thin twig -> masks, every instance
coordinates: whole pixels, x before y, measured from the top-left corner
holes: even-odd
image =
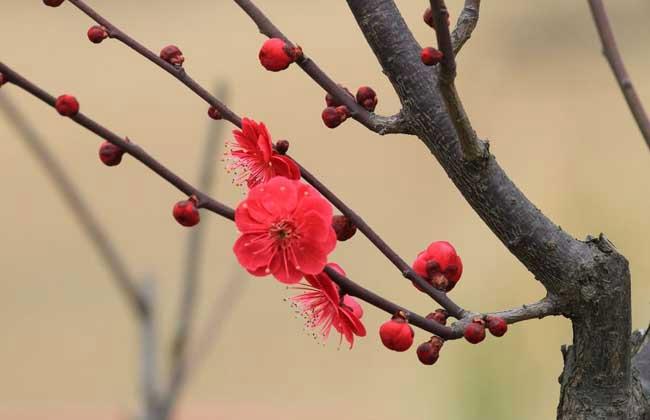
[[[180,81],[208,103],[220,111],[224,119],[241,128],[241,118],[194,80],[186,73],[183,67],[175,66],[162,59],[152,51],[122,31],[81,0],[69,0],[70,3],[74,5],[96,22],[105,28],[110,37],[118,40],[163,69]]]
[[[473,32],[477,25],[479,19],[480,7],[480,0],[465,0],[465,5],[457,21],[456,27],[451,36],[454,55],[457,56],[464,45],[471,37]]]
[[[192,333],[193,318],[196,312],[196,297],[199,292],[199,277],[203,253],[205,230],[202,224],[195,228],[189,233],[186,249],[185,267],[182,282],[182,291],[175,334],[172,343],[171,377],[164,408],[166,413],[170,413],[176,401],[187,376],[188,364],[188,342]],[[205,141],[204,149],[202,155],[203,159],[200,168],[198,188],[210,194],[215,182],[215,165],[217,161],[218,149],[222,143],[223,129],[223,123],[211,121]],[[222,83],[216,90],[219,97],[225,97],[227,87]]]
[[[196,196],[198,200],[198,207],[206,209],[234,221],[234,210],[213,199],[193,186],[171,171],[150,155],[141,147],[130,141],[125,140],[81,113],[79,113],[70,119],[102,138],[118,146],[127,153],[131,155],[171,184],[188,196]],[[4,74],[10,82],[20,87],[54,108],[56,99],[51,95],[29,81],[0,61],[0,73]]]
[[[451,83],[456,76],[456,68],[455,55],[453,51],[451,37],[448,24],[449,13],[443,0],[430,0],[430,3],[437,41],[438,49],[444,54],[441,63],[442,72],[442,77],[446,78]]]
[[[630,110],[635,120],[648,147],[650,148],[650,120],[636,91],[633,85],[624,63],[623,59],[618,49],[615,37],[608,18],[607,13],[602,0],[588,0],[589,5],[602,45],[604,54],[611,68],[623,94]]]
[[[411,133],[410,129],[402,118],[391,121],[391,119],[384,117],[377,118],[374,114],[368,111],[360,105],[338,84],[327,75],[313,60],[303,53],[303,57],[296,62],[306,74],[327,92],[348,108],[352,117],[372,131],[380,134],[397,133],[402,133],[407,134]],[[251,0],[234,0],[237,5],[253,20],[262,34],[270,38],[279,38],[285,41],[291,48],[295,46],[271,21]],[[399,116],[402,117],[400,112]]]
[[[232,313],[235,305],[240,299],[248,283],[242,274],[242,270],[238,267],[232,273],[228,278],[228,280],[222,291],[212,305],[203,329],[202,333],[198,335],[190,356],[188,356],[188,376],[195,372],[219,340],[225,324]]]
[[[142,318],[139,323],[141,344],[140,345],[141,388],[142,392],[144,416],[146,420],[159,420],[158,415],[160,390],[159,387],[159,379],[158,358],[159,354],[156,319],[157,297],[156,284],[150,276],[143,280],[141,288],[141,294],[149,309],[148,316]]]
[[[448,12],[443,0],[430,0],[432,13],[435,24],[438,47],[443,53],[443,58],[438,79],[438,85],[444,99],[449,116],[457,134],[465,160],[471,162],[479,159],[485,156],[485,147],[476,134],[467,115],[461,100],[457,92],[454,81],[456,76],[456,65],[449,28],[447,24]]]
[[[63,198],[102,259],[103,259],[119,289],[125,297],[130,307],[139,318],[146,316],[148,309],[140,293],[138,288],[118,250],[100,224],[70,177],[66,173],[63,166],[49,149],[46,143],[36,131],[30,123],[6,96],[2,95],[0,99],[0,107],[7,116],[7,119],[21,136],[29,150],[38,160],[48,174],[50,179]]]

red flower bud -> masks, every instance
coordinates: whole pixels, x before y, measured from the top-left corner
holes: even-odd
[[[448,292],[452,290],[461,277],[463,268],[461,259],[452,245],[445,241],[437,241],[432,243],[423,251],[419,253],[412,266],[415,272],[429,283],[440,290]]]
[[[362,106],[369,111],[373,112],[378,102],[378,99],[375,91],[371,88],[367,86],[363,86],[358,89],[356,96],[356,101]]]
[[[99,149],[99,158],[105,165],[110,166],[115,166],[121,163],[123,156],[125,152],[118,146],[114,144],[104,140]]]
[[[328,107],[323,110],[321,117],[323,121],[326,126],[333,129],[339,126],[342,122],[341,117],[337,111],[337,108],[333,107]]]
[[[426,24],[431,27],[437,30],[435,21],[434,21],[432,12],[431,8],[427,8],[424,13],[423,15],[423,19]],[[447,26],[450,26],[450,16],[446,8],[443,11],[446,17],[446,22]]]
[[[426,24],[431,27],[434,28],[434,23],[432,10],[429,6],[428,8],[426,8],[424,13],[423,15],[423,19]]]
[[[98,44],[108,37],[108,32],[104,27],[97,25],[90,27],[87,33],[88,39],[93,43]]]
[[[444,341],[442,338],[436,336],[432,336],[432,338],[428,341],[419,345],[416,352],[420,362],[426,365],[433,365],[437,361],[439,357],[439,353],[443,345]]]
[[[327,93],[325,97],[325,101],[328,107],[335,107],[343,105],[343,103],[337,100],[334,96],[329,93]],[[355,99],[352,93],[345,87],[339,84],[339,88],[340,86],[353,100]]]
[[[270,38],[264,42],[259,52],[259,60],[265,69],[275,72],[285,70],[290,64],[294,62],[297,57],[302,57],[302,50],[298,47],[291,49],[282,39],[276,38]]]
[[[80,106],[78,102],[75,97],[70,95],[65,94],[58,97],[55,103],[55,108],[61,116],[74,117],[79,111]]]
[[[197,201],[196,197],[192,196],[188,200],[184,200],[177,202],[174,206],[173,211],[173,215],[177,222],[183,226],[189,227],[197,225],[200,221],[200,215],[198,210],[196,206]]]
[[[501,337],[506,333],[508,328],[507,324],[505,320],[499,317],[493,316],[487,316],[486,319],[487,326],[491,334],[497,337]]]
[[[382,343],[389,349],[400,352],[408,350],[411,346],[413,342],[414,333],[407,321],[403,313],[398,313],[390,320],[381,325],[379,332]]]
[[[421,60],[424,64],[428,66],[432,66],[438,64],[442,60],[443,56],[442,52],[432,47],[427,47],[422,49],[421,54]]]
[[[288,152],[290,145],[289,141],[287,140],[278,140],[275,144],[275,148],[276,152],[282,155],[284,155]]]
[[[48,6],[52,7],[56,7],[60,6],[63,2],[65,0],[43,0],[43,3]]]
[[[356,226],[344,215],[335,215],[332,219],[332,226],[335,230],[338,241],[346,241],[354,236],[357,230]]]
[[[346,106],[342,105],[335,108],[338,115],[342,124],[349,116],[350,115],[349,110]]]
[[[168,45],[161,50],[160,54],[160,58],[169,63],[175,66],[182,66],[185,60],[183,55],[181,51],[177,46],[173,45]]]
[[[483,324],[478,322],[472,322],[465,327],[464,334],[465,339],[469,342],[473,344],[477,344],[485,339],[485,328]]]
[[[8,82],[7,78],[4,74],[0,73],[0,87],[6,83]]]
[[[447,311],[443,309],[436,309],[434,313],[429,313],[426,317],[426,319],[429,319],[439,323],[445,326],[449,315]]]
[[[208,116],[214,120],[220,120],[222,119],[222,115],[220,111],[216,108],[212,106],[211,106],[208,111]]]

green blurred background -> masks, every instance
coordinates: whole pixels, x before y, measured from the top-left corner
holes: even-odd
[[[552,219],[579,238],[604,232],[630,261],[633,278],[633,327],[644,327],[650,319],[650,221],[649,155],[606,63],[585,1],[550,0],[543,2],[485,1],[476,34],[459,56],[459,88],[475,127],[519,187]],[[375,332],[387,315],[368,308],[364,319],[370,333],[350,351],[332,339],[324,347],[309,336],[284,299],[292,294],[271,278],[241,278],[249,284],[217,346],[189,388],[180,418],[271,418],[414,419],[554,419],[561,363],[560,345],[571,342],[571,324],[561,317],[515,325],[502,340],[489,339],[481,347],[449,342],[435,367],[420,366],[412,350],[402,355],[384,350]],[[354,207],[408,260],[432,240],[453,241],[464,261],[465,273],[452,298],[475,311],[499,310],[543,297],[543,289],[472,211],[419,140],[404,136],[377,137],[352,120],[335,130],[326,129],[320,121],[324,92],[295,66],[277,75],[264,71],[256,59],[263,36],[232,1],[88,1],[120,27],[154,50],[173,42],[184,51],[187,71],[206,87],[222,80],[230,85],[230,105],[236,112],[266,122],[276,138],[290,138],[293,154]],[[115,418],[136,404],[137,339],[135,327],[106,270],[42,171],[5,119],[0,118],[0,178],[5,204],[1,206],[0,285],[0,417],[10,419],[47,412],[47,418],[72,417]],[[47,8],[38,1],[3,0],[0,17],[2,60],[53,93],[75,93],[87,114],[140,144],[181,175],[194,180],[208,123],[205,104],[175,80],[119,43],[90,44],[84,34],[92,22],[74,7]],[[118,168],[106,168],[97,160],[98,139],[10,85],[1,90],[25,111],[62,160],[137,273],[152,273],[159,282],[165,338],[169,337],[177,299],[187,231],[172,221],[171,206],[182,195],[129,157]],[[364,83],[378,90],[380,114],[394,114],[400,106],[343,1],[258,1],[260,7],[330,75],[353,90]],[[359,235],[338,247],[333,257],[356,279],[380,293],[423,314],[436,307],[416,291]],[[607,1],[619,45],[642,99],[650,108],[650,3],[646,0]],[[204,212],[209,239],[200,314],[236,270],[231,248],[237,233],[230,223]],[[420,21],[426,1],[397,1],[419,42],[434,45],[434,33]],[[217,198],[235,206],[243,191],[232,185],[220,162]],[[463,2],[448,0],[454,22]],[[417,331],[416,343],[427,336]]]

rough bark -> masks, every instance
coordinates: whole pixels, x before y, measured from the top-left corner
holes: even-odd
[[[648,408],[640,383],[631,372],[631,326],[630,275],[627,261],[604,236],[583,241],[573,238],[550,220],[526,198],[499,165],[486,144],[484,156],[471,162],[464,160],[457,135],[438,87],[438,71],[422,65],[419,56],[420,48],[392,0],[346,0],[362,31],[403,104],[403,114],[411,129],[429,149],[468,202],[494,233],[561,305],[562,313],[572,321],[574,334],[573,347],[565,353],[567,362],[561,380],[562,385],[558,415],[559,419],[642,419]]]

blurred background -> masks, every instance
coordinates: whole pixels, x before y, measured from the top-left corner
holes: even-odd
[[[536,2],[485,2],[475,35],[459,55],[459,89],[477,133],[491,141],[491,150],[522,190],[554,221],[579,238],[604,232],[630,261],[633,280],[633,327],[642,328],[650,322],[650,162],[647,150],[601,51],[586,1],[547,0],[542,6]],[[190,385],[179,414],[180,419],[330,418],[353,419],[554,419],[562,365],[560,345],[571,342],[570,322],[561,317],[515,325],[504,338],[475,346],[449,342],[435,367],[421,366],[412,350],[402,355],[384,350],[375,332],[387,315],[367,307],[364,319],[370,334],[350,351],[333,337],[324,345],[313,340],[284,299],[294,294],[269,278],[240,277],[247,285],[214,349]],[[222,80],[230,86],[229,103],[236,112],[266,122],[275,138],[289,138],[294,155],[368,220],[408,261],[433,240],[451,240],[464,260],[465,272],[452,297],[464,307],[479,311],[499,310],[542,298],[544,290],[469,208],[427,149],[415,137],[374,135],[352,120],[332,131],[321,123],[324,92],[296,67],[274,75],[261,69],[256,56],[264,37],[231,0],[88,1],[111,21],[155,51],[172,42],[185,52],[187,72],[208,88]],[[0,283],[0,419],[124,418],[137,404],[137,329],[105,267],[45,174],[6,119],[0,115],[0,178],[5,204],[1,206]],[[2,61],[54,94],[75,93],[85,114],[137,142],[185,178],[195,180],[208,122],[205,103],[175,80],[116,41],[93,46],[85,36],[91,21],[71,4],[49,9],[37,1],[4,0],[0,17]],[[157,280],[164,339],[168,339],[176,312],[187,231],[170,217],[173,203],[185,197],[128,156],[118,168],[105,168],[96,157],[100,140],[14,87],[1,89],[24,111],[61,159],[136,274],[151,273]],[[399,110],[398,102],[344,2],[274,0],[257,2],[280,28],[336,80],[353,90],[366,83],[379,93],[378,113],[391,114]],[[355,280],[422,314],[436,308],[424,295],[417,293],[360,234],[339,246],[333,256]],[[650,108],[650,3],[645,0],[621,0],[607,4],[621,51],[643,102]],[[209,232],[198,319],[237,269],[231,249],[237,234],[231,223],[205,212],[202,223]],[[419,42],[435,46],[434,34],[420,19],[427,2],[397,1]],[[243,196],[219,164],[216,197],[234,207]],[[447,0],[454,23],[463,2]],[[416,344],[428,336],[416,331]]]

